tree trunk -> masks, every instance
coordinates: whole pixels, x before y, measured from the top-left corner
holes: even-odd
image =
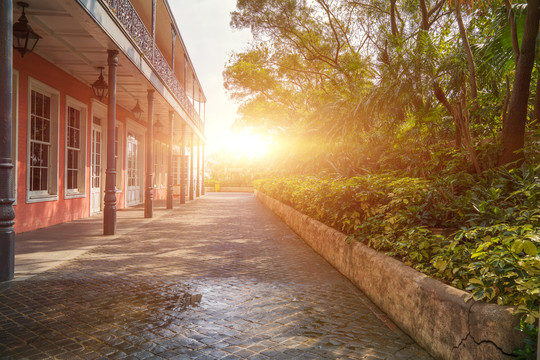
[[[536,89],[535,97],[534,102],[534,119],[536,120],[535,124],[534,124],[536,128],[540,128],[540,73],[537,78]],[[538,72],[540,69],[537,69]]]
[[[455,144],[456,148],[462,148],[462,139],[463,137],[459,119],[455,117],[457,116],[454,108],[448,101],[444,92],[438,83],[435,83],[433,86],[434,94],[437,99],[447,110],[450,114],[454,120],[455,127],[456,133],[455,140]]]
[[[421,29],[425,31],[428,31],[429,29],[429,13],[426,5],[425,0],[420,0],[420,6],[422,19],[421,20]]]
[[[395,38],[398,34],[398,31],[396,19],[396,1],[398,0],[391,0],[390,4],[391,24],[391,28],[392,34]]]
[[[515,17],[511,4],[509,0],[504,0],[504,2],[508,15],[511,34],[512,45],[515,63],[517,65],[519,57],[519,44],[517,34],[517,30],[515,21]]]
[[[525,136],[525,127],[527,115],[527,109],[532,68],[534,64],[536,39],[538,33],[540,6],[540,0],[527,0],[527,11],[522,42],[522,46],[518,62],[515,73],[514,83],[509,106],[508,117],[503,127],[503,152],[499,160],[499,164],[503,165],[514,164],[511,166],[520,166],[524,159],[523,151]]]
[[[463,103],[456,103],[453,108],[454,117],[456,124],[456,129],[458,129],[462,137],[464,146],[468,153],[469,153],[469,157],[477,175],[481,175],[481,169],[479,165],[475,150],[473,146],[472,136],[470,132],[470,127],[468,111],[467,111],[465,102],[463,99]]]
[[[503,127],[504,129],[505,125],[507,117],[507,112],[511,93],[509,79],[507,74],[506,77],[506,91],[504,103],[503,107],[502,120]]]
[[[470,46],[467,35],[466,30],[463,23],[461,12],[461,5],[459,0],[456,2],[455,11],[461,38],[467,59],[469,72],[469,79],[471,91],[471,95],[472,99],[476,102],[477,94],[477,86],[475,66],[473,55]]]

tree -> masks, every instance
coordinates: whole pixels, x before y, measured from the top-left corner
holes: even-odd
[[[531,75],[535,60],[536,40],[539,29],[540,0],[527,0],[527,10],[520,53],[517,62],[512,92],[509,105],[508,116],[503,126],[503,152],[499,160],[500,165],[506,165],[510,164],[519,165],[524,159],[524,155],[523,151],[525,139],[525,128],[527,117],[527,108],[529,97],[529,91],[531,80]]]
[[[523,148],[523,138],[508,135],[514,132],[524,134],[531,76],[526,77],[524,52],[534,53],[533,34],[518,42],[525,27],[525,8],[535,7],[530,0],[526,7],[522,0],[513,5],[507,0],[475,1],[453,0],[238,0],[237,11],[232,13],[231,25],[236,28],[250,28],[255,38],[249,50],[234,54],[224,72],[225,85],[232,97],[241,102],[238,124],[263,127],[270,132],[297,139],[304,138],[306,143],[317,141],[317,155],[313,155],[314,166],[301,167],[348,174],[343,165],[348,162],[354,171],[376,171],[381,166],[410,170],[432,156],[433,151],[467,153],[468,167],[478,173],[494,164],[495,157],[480,153],[478,143],[490,144],[502,127],[505,152]],[[516,123],[518,113],[526,116]],[[298,157],[304,159],[299,150]]]
[[[251,0],[238,1],[238,10],[232,13],[231,26],[235,28],[250,28],[254,36],[254,43],[250,50],[233,55],[224,73],[225,85],[232,97],[241,101],[242,121],[251,125],[263,115],[264,125],[269,123],[286,129],[292,126],[308,129],[316,128],[330,130],[336,123],[327,117],[319,117],[326,107],[331,107],[337,102],[346,103],[358,96],[365,84],[365,77],[369,59],[360,56],[358,39],[352,37],[351,13],[354,9],[334,1],[318,0],[310,7],[303,1]]]

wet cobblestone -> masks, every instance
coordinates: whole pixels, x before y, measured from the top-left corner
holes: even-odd
[[[355,287],[308,247],[284,224],[249,194],[211,194],[169,212],[139,229],[100,246],[63,265],[23,281],[0,284],[0,358],[6,359],[263,359],[432,359],[429,355],[402,332]]]

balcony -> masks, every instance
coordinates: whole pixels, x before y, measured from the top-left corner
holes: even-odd
[[[190,117],[200,131],[204,133],[204,123],[188,97],[182,85],[175,75],[172,69],[159,49],[151,34],[148,30],[132,3],[128,0],[100,0],[109,10],[130,37],[138,50],[141,56],[154,71]]]

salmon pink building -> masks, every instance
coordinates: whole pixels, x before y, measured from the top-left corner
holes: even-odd
[[[2,79],[11,78],[11,96],[8,101],[6,86],[1,94],[4,114],[0,119],[3,144],[10,135],[10,149],[3,149],[0,165],[2,192],[0,199],[4,234],[10,226],[17,234],[103,212],[105,234],[113,234],[116,226],[116,209],[145,204],[145,217],[151,217],[154,199],[166,199],[167,207],[193,199],[204,193],[203,179],[205,96],[167,0],[28,0],[24,2],[6,1],[1,10],[3,31],[11,50],[2,61]],[[0,262],[13,251],[9,237],[0,238]],[[23,25],[30,29],[26,35],[20,30]],[[14,212],[14,226],[11,214],[10,206]],[[11,56],[11,67],[6,65]]]

